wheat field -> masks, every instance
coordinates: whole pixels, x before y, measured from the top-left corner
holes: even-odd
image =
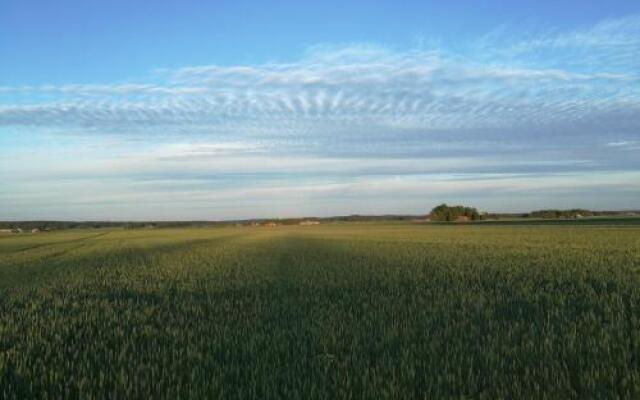
[[[367,223],[310,226],[244,227],[137,230],[73,230],[38,234],[0,236],[0,398],[105,399],[160,398],[280,399],[521,398],[640,398],[640,226],[463,226]]]

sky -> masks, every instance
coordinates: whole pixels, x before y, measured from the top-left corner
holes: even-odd
[[[630,1],[333,1],[52,1],[0,0],[0,220],[212,220],[364,214],[425,214],[438,203],[462,204],[493,212],[514,212],[545,208],[640,209],[640,2]]]

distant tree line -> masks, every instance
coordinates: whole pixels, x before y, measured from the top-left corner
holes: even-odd
[[[445,203],[444,203],[437,206],[432,209],[429,216],[431,221],[455,221],[461,218],[465,218],[471,220],[480,220],[481,216],[477,209],[472,207],[467,207],[458,205],[456,206],[449,206]]]
[[[420,220],[425,215],[361,215],[355,214],[346,216],[267,219],[255,219],[220,221],[150,221],[146,222],[124,221],[0,221],[0,229],[25,230],[37,229],[41,231],[72,229],[95,229],[106,228],[139,229],[187,227],[213,227],[259,225],[270,223],[281,225],[295,225],[305,221],[318,221],[324,223],[359,222],[405,221]],[[555,210],[557,209],[539,210],[528,213],[479,213],[476,208],[463,206],[449,206],[445,204],[441,204],[431,210],[430,217],[431,221],[455,221],[462,217],[469,220],[491,220],[521,218],[536,218],[547,219],[574,218],[594,216],[617,216],[640,215],[640,210],[614,211],[592,211],[584,209]]]
[[[594,213],[592,211],[584,209],[573,209],[565,210],[551,209],[546,210],[540,210],[534,211],[528,214],[528,217],[535,218],[551,219],[558,218],[574,218],[581,217],[594,216]]]
[[[100,221],[84,221],[80,222],[76,221],[6,221],[0,223],[0,229],[21,229],[25,230],[38,229],[42,231],[73,229],[89,229],[112,228],[137,229],[163,227],[183,227],[202,226],[210,224],[218,224],[213,222],[188,221],[136,222],[122,222]]]
[[[396,221],[407,221],[421,217],[417,215],[350,215],[321,218],[315,217],[291,218],[259,219],[216,221],[150,221],[146,222],[126,221],[4,221],[0,221],[0,229],[18,229],[29,230],[37,228],[43,231],[54,230],[79,229],[119,228],[128,230],[137,229],[190,227],[212,227],[261,225],[271,223],[282,225],[297,225],[304,221],[341,222]]]

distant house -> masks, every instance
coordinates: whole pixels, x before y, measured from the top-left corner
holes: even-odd
[[[33,228],[31,231],[32,234],[37,233],[41,232],[40,231],[40,229],[38,228]]]
[[[12,229],[0,229],[0,233],[12,233]]]
[[[15,228],[11,230],[11,233],[18,234],[24,233],[22,232],[24,231],[20,228]]]
[[[263,226],[268,227],[274,227],[278,225],[277,223],[273,222],[267,222],[263,224]]]
[[[299,225],[319,225],[320,223],[320,221],[314,220],[304,220],[299,223]]]
[[[462,223],[471,221],[470,220],[470,218],[468,216],[464,215],[461,215],[456,217],[455,222]]]

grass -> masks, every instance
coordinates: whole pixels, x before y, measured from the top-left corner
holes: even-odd
[[[257,398],[264,399],[287,398],[428,398],[640,398],[640,226],[521,226],[373,224],[346,224],[303,227],[134,230],[85,230],[0,237],[0,398]]]

